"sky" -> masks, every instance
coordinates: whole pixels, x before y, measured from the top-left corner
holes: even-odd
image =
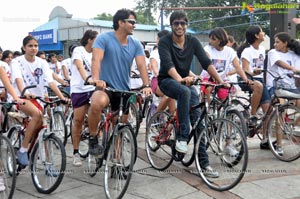
[[[39,26],[47,22],[50,14],[53,9],[57,6],[62,6],[68,13],[73,15],[72,18],[84,18],[89,19],[97,16],[97,14],[105,13],[109,13],[114,15],[117,10],[123,8],[133,9],[136,4],[134,0],[86,0],[82,1],[72,0],[28,0],[24,1],[22,0],[20,1],[12,1],[11,4],[7,4],[0,6],[0,45],[3,50],[7,50],[8,49],[13,51],[18,50],[19,52],[22,45],[23,38],[29,34],[27,33],[32,31]],[[19,5],[12,5],[17,4]]]

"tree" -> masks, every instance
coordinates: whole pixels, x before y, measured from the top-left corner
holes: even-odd
[[[185,10],[188,15],[190,23],[188,27],[199,33],[207,32],[216,27],[223,27],[227,32],[235,37],[237,41],[244,41],[244,34],[246,30],[250,25],[250,19],[251,15],[241,15],[241,9],[211,9],[207,10]],[[204,0],[137,0],[137,4],[136,9],[138,10],[147,8],[148,10],[152,10],[152,12],[156,12],[163,8],[179,7],[183,8],[186,7],[198,7],[241,6],[242,1],[238,0],[216,0],[212,1]],[[260,24],[267,34],[269,31],[268,25],[269,15],[263,10],[255,11],[254,15],[252,15],[252,24]],[[172,10],[164,10],[164,16],[168,17]],[[248,4],[253,3],[253,0],[243,0]],[[264,0],[262,3],[266,3]]]
[[[112,21],[113,17],[111,14],[107,13],[103,13],[101,14],[97,14],[97,16],[93,18],[99,20],[103,20]]]

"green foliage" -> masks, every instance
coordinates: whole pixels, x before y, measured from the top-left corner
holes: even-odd
[[[243,41],[245,36],[244,34],[246,30],[250,25],[250,14],[241,16],[241,9],[210,9],[206,10],[184,10],[187,12],[189,19],[189,28],[190,28],[199,33],[207,31],[207,32],[216,27],[222,27],[230,34],[234,36],[237,41]],[[152,10],[152,12],[159,12],[161,8],[168,8],[201,7],[240,6],[241,6],[242,2],[246,2],[248,4],[252,4],[254,0],[232,0],[228,1],[224,0],[215,0],[211,1],[207,0],[136,0],[137,5],[135,10],[142,10],[146,8],[148,10]],[[257,24],[261,26],[268,35],[269,29],[269,14],[265,10],[255,11],[252,20],[252,25]],[[168,17],[173,10],[166,9],[163,16]],[[256,4],[260,2],[265,4],[267,2],[262,0],[263,1],[256,1]],[[167,20],[164,24],[168,24]]]
[[[111,14],[105,13],[101,13],[103,14],[99,14],[95,17],[93,18],[99,20],[103,20],[112,21],[113,17]]]

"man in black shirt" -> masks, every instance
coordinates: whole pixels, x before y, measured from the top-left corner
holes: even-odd
[[[159,73],[158,80],[159,86],[164,94],[172,98],[177,100],[177,106],[179,125],[179,131],[176,135],[177,140],[176,143],[176,150],[182,153],[187,153],[187,142],[190,129],[190,120],[193,126],[200,114],[200,108],[189,113],[190,107],[199,103],[198,95],[196,89],[190,86],[195,78],[194,73],[190,70],[194,54],[197,57],[204,70],[207,70],[210,75],[219,83],[223,83],[223,81],[218,74],[197,38],[189,34],[185,34],[187,29],[188,19],[186,13],[182,11],[174,11],[170,17],[170,24],[173,32],[163,37],[162,37],[158,45],[158,48],[161,61],[161,67]],[[208,157],[205,146],[200,146],[201,160],[200,164],[205,173],[211,177],[218,177],[218,173],[210,167]],[[200,131],[204,126],[200,123],[196,131]],[[185,81],[186,85],[180,84]]]

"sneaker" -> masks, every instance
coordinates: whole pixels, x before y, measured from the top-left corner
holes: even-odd
[[[6,191],[5,190],[5,188],[3,176],[0,176],[0,192]]]
[[[103,155],[103,148],[102,146],[98,144],[98,138],[96,137],[90,137],[89,140],[89,152],[90,154],[98,157]]]
[[[202,171],[206,177],[217,178],[219,177],[219,173],[210,166],[208,166],[203,169],[202,170]]]
[[[82,161],[81,161],[79,153],[77,153],[73,155],[73,166],[79,166],[77,167],[82,166]]]
[[[258,119],[255,115],[251,115],[253,116],[250,116],[249,121],[249,126],[256,126],[257,125],[257,121]]]
[[[28,164],[28,153],[27,152],[21,153],[20,150],[17,152],[17,155],[18,163],[23,166],[27,166]]]
[[[185,141],[178,141],[177,139],[175,149],[179,152],[183,153],[187,153],[188,149],[187,146],[187,142]]]
[[[48,176],[54,177],[58,177],[59,173],[55,168],[53,165],[46,165],[46,169],[45,174]]]
[[[234,157],[236,157],[239,153],[236,149],[233,144],[231,144],[227,145],[224,149],[224,152],[228,155]]]
[[[127,178],[127,176],[125,168],[124,168],[120,166],[113,166],[111,169],[111,178],[114,178],[122,180],[126,180]]]
[[[277,146],[276,149],[276,151],[279,156],[283,156],[283,150],[281,146]]]

